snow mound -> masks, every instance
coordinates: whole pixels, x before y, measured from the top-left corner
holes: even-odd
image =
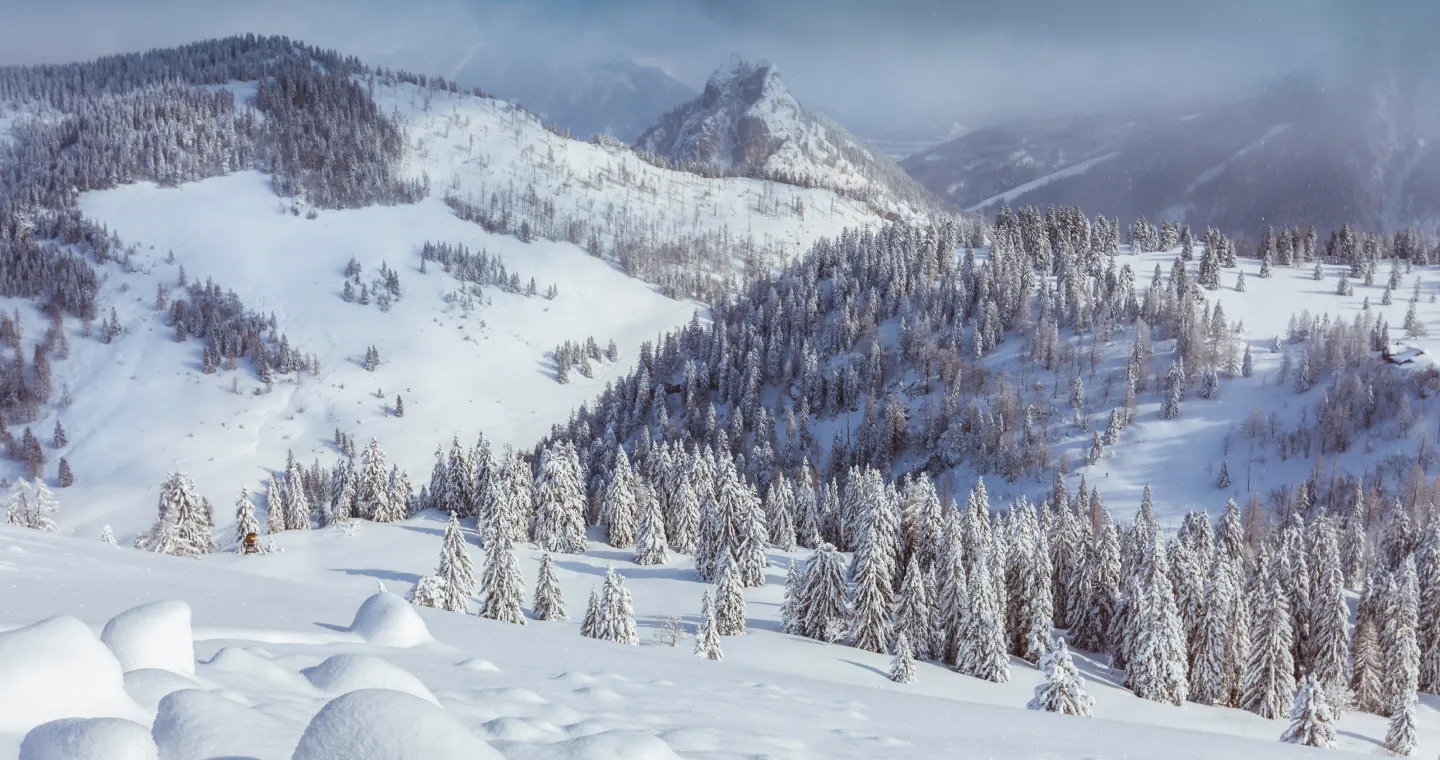
[[[551,760],[677,760],[681,759],[665,742],[654,736],[640,731],[624,730],[612,730],[550,744],[534,745],[519,744],[506,747],[511,759],[522,760],[529,758]]]
[[[250,683],[261,685],[285,692],[313,693],[313,686],[302,676],[281,666],[257,652],[264,651],[251,648],[227,647],[222,649],[201,667],[204,673],[222,673]]]
[[[157,749],[148,729],[136,722],[118,718],[65,718],[37,726],[26,735],[19,749],[19,760],[157,760]]]
[[[397,595],[382,590],[366,599],[359,608],[349,630],[371,644],[388,647],[411,647],[433,640],[424,622],[409,602]]]
[[[372,656],[349,654],[339,654],[329,658],[316,667],[306,669],[303,673],[315,687],[330,693],[343,693],[363,689],[383,689],[401,692],[417,697],[438,706],[439,702],[427,687],[413,674],[387,661]]]
[[[467,729],[442,709],[406,693],[383,689],[364,689],[343,695],[327,703],[309,723],[294,752],[291,760],[393,760],[397,758],[423,758],[430,760],[504,760],[503,756]]]
[[[114,652],[124,671],[146,668],[156,668],[186,675],[194,675],[195,661],[190,606],[183,601],[163,600],[138,606],[121,613],[109,621],[104,628],[100,638]]]
[[[525,718],[502,717],[487,722],[482,726],[485,738],[498,741],[515,742],[550,742],[563,738],[563,734],[546,722],[543,726]]]
[[[60,616],[0,634],[0,732],[22,733],[42,724],[62,718],[108,717],[147,720],[147,716],[125,691],[122,667],[116,658],[84,623],[72,617]]]
[[[169,671],[156,668],[144,668],[124,673],[124,686],[127,693],[139,704],[149,710],[155,710],[163,698],[179,690],[199,688],[199,684],[190,678]]]
[[[496,673],[503,672],[500,668],[491,661],[481,658],[471,658],[458,663],[455,667],[480,672],[492,672]]]
[[[285,757],[295,741],[295,729],[259,711],[250,709],[213,693],[193,689],[178,691],[165,697],[160,703],[152,730],[153,739],[159,750],[159,760],[191,760],[197,758],[241,757]]]

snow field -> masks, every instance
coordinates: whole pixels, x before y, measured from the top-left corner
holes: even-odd
[[[746,591],[748,635],[724,638],[725,660],[717,664],[692,657],[689,640],[672,650],[651,637],[666,614],[679,614],[693,628],[701,590],[685,557],[654,568],[628,565],[614,549],[593,544],[588,554],[557,556],[556,566],[571,621],[511,625],[428,609],[416,610],[436,641],[405,649],[369,645],[347,633],[347,624],[374,591],[374,576],[430,572],[439,550],[442,521],[432,515],[396,525],[366,525],[352,537],[336,530],[284,534],[281,553],[195,562],[14,528],[0,528],[0,556],[22,558],[1,624],[23,621],[59,606],[80,611],[87,624],[98,627],[127,605],[154,598],[184,599],[193,607],[198,665],[193,683],[177,677],[157,709],[155,740],[163,757],[213,757],[193,748],[210,745],[236,757],[287,758],[341,694],[312,685],[316,671],[404,673],[434,696],[421,723],[454,721],[507,758],[632,757],[734,758],[761,755],[789,758],[852,757],[926,758],[951,756],[958,745],[980,757],[1081,758],[1110,756],[1216,758],[1327,756],[1277,742],[1286,724],[1241,711],[1188,704],[1179,709],[1140,700],[1116,685],[1119,677],[1078,651],[1075,660],[1096,700],[1094,720],[1023,711],[1023,706],[1044,674],[1015,659],[1006,685],[978,681],[928,663],[918,663],[919,681],[901,686],[886,679],[890,657],[777,634],[782,554],[772,552],[769,585]],[[584,596],[612,561],[634,595],[642,645],[628,647],[578,636]],[[1369,754],[1385,731],[1384,718],[1348,712],[1339,722],[1341,748]],[[1423,695],[1419,715],[1420,756],[1440,749],[1440,727],[1433,698]],[[530,548],[518,551],[527,587],[534,583],[539,556]],[[63,567],[74,576],[57,595],[47,593],[41,581]],[[15,756],[23,732],[0,732],[0,758]],[[342,688],[373,689],[378,683],[358,678]],[[390,691],[404,702],[426,707],[426,699]],[[377,569],[368,574],[354,572],[361,556]]]

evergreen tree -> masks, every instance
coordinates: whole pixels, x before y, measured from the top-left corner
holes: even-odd
[[[437,567],[436,575],[443,583],[443,591],[440,597],[438,607],[451,612],[468,612],[469,597],[475,592],[476,582],[473,566],[457,515],[452,512],[446,527],[442,544],[442,551]]]
[[[288,489],[284,488],[276,474],[272,473],[267,484],[266,495],[266,533],[272,535],[287,530],[287,514],[288,508],[286,504],[288,497]]]
[[[1374,621],[1366,619],[1360,621],[1355,631],[1353,641],[1350,685],[1353,695],[1354,706],[1360,710],[1377,714],[1387,713],[1384,699],[1383,666],[1379,644],[1379,637]]]
[[[534,530],[535,542],[545,551],[563,553],[582,553],[586,547],[583,512],[584,492],[573,447],[563,441],[555,444],[544,452],[535,489],[536,515]]]
[[[1301,683],[1289,712],[1291,724],[1281,737],[1282,742],[1329,749],[1334,749],[1335,733],[1333,723],[1336,717],[1328,702],[1326,690],[1313,674],[1308,674]]]
[[[916,680],[915,663],[915,657],[907,634],[903,631],[898,634],[894,650],[894,656],[889,676],[891,681],[898,683],[911,683]]]
[[[52,447],[57,449],[62,448],[68,445],[68,440],[65,432],[59,420],[57,418],[52,435]]]
[[[646,488],[646,496],[642,499],[638,535],[634,561],[640,565],[651,565],[664,564],[667,560],[665,525],[659,500]]]
[[[148,551],[187,557],[197,557],[215,550],[212,536],[213,518],[209,503],[195,493],[193,484],[184,473],[171,473],[161,488],[157,520],[151,529],[137,538],[135,547]]]
[[[1294,670],[1292,652],[1291,615],[1288,601],[1279,581],[1269,569],[1262,567],[1260,571],[1269,575],[1270,579],[1261,581],[1260,600],[1254,607],[1256,615],[1242,691],[1241,707],[1268,719],[1277,719],[1286,712],[1293,698],[1294,686]]]
[[[1416,745],[1415,722],[1415,694],[1411,692],[1400,699],[1392,711],[1384,743],[1387,751],[1395,756],[1408,756],[1412,754]]]
[[[702,593],[702,603],[700,617],[695,636],[695,655],[704,659],[716,661],[723,659],[720,638],[717,628],[716,620],[708,590]]]
[[[1084,690],[1083,679],[1074,664],[1064,640],[1060,638],[1054,650],[1041,657],[1040,668],[1045,672],[1046,680],[1035,687],[1033,698],[1027,704],[1028,709],[1060,713],[1065,715],[1088,716],[1092,714],[1094,699]]]
[[[863,499],[860,507],[865,513],[861,542],[855,554],[852,573],[854,619],[851,632],[852,644],[858,648],[882,653],[888,650],[891,638],[890,621],[895,556],[890,542],[895,534],[889,521],[883,484],[874,470],[861,474]]]
[[[831,643],[838,642],[845,634],[850,615],[846,590],[844,558],[831,544],[823,543],[805,564],[803,590],[797,612],[802,636]]]
[[[117,542],[114,533],[110,526],[107,524],[102,528],[101,537],[101,542],[111,546],[116,546]]]
[[[602,498],[601,521],[607,531],[607,540],[610,545],[619,548],[634,546],[636,535],[637,501],[635,493],[635,475],[631,469],[623,448],[619,448],[616,453],[614,467]]]
[[[239,497],[236,502],[236,518],[235,541],[236,545],[243,545],[247,537],[252,534],[259,535],[260,529],[255,513],[255,507],[248,494],[248,489],[242,488]]]
[[[1339,706],[1346,704],[1346,671],[1349,658],[1348,631],[1349,609],[1345,601],[1343,577],[1337,543],[1330,521],[1322,517],[1315,529],[1316,537],[1310,552],[1315,561],[1313,590],[1310,596],[1307,620],[1306,655],[1309,671],[1319,685],[1327,691],[1328,703]]]
[[[719,635],[744,635],[746,627],[746,604],[739,578],[739,572],[732,554],[727,552],[722,561],[717,584],[715,600],[715,623]]]
[[[928,646],[931,632],[930,606],[923,577],[917,555],[912,555],[906,569],[899,594],[894,601],[891,627],[897,639],[903,636],[911,643],[914,655],[923,659],[931,656]]]
[[[580,629],[581,635],[590,638],[599,638],[600,612],[600,598],[598,590],[592,586],[587,605]]]
[[[960,642],[957,668],[961,673],[992,682],[1003,683],[1009,680],[1009,664],[1006,652],[1004,627],[1001,610],[996,598],[997,584],[992,581],[987,562],[976,562],[974,575],[969,585],[970,599],[968,613],[961,625]]]
[[[1189,699],[1201,704],[1227,705],[1237,686],[1232,680],[1234,669],[1229,659],[1232,653],[1240,589],[1235,585],[1239,571],[1235,560],[1222,553],[1213,566],[1205,589],[1203,610],[1191,649],[1195,652],[1190,669]]]
[[[351,515],[365,519],[374,519],[376,512],[385,510],[389,494],[389,471],[384,453],[376,440],[372,437],[362,457],[362,463],[356,490],[356,506],[357,514]]]
[[[1406,755],[1413,746],[1413,706],[1418,684],[1420,653],[1417,640],[1418,614],[1418,583],[1416,566],[1413,555],[1407,555],[1402,562],[1398,578],[1392,577],[1382,614],[1384,622],[1382,641],[1384,657],[1384,677],[1386,700],[1392,720],[1390,733],[1404,739],[1404,732],[1396,734],[1397,729],[1406,729],[1404,723],[1409,722],[1410,745],[1401,742],[1396,746],[1406,746],[1405,751],[1391,750]]]
[[[782,634],[801,635],[801,622],[799,618],[799,612],[803,605],[802,595],[804,591],[804,575],[800,564],[792,557],[788,567],[785,586],[784,597],[780,613]]]
[[[567,619],[564,610],[564,602],[562,593],[556,577],[554,563],[549,552],[543,554],[538,574],[532,605],[532,614],[534,619],[544,621],[563,621]]]
[[[522,608],[524,591],[523,580],[512,542],[502,534],[486,546],[486,560],[479,583],[480,602],[477,614],[481,617],[514,624],[526,624]]]
[[[1139,564],[1140,577],[1133,580],[1128,602],[1125,685],[1142,698],[1178,705],[1183,704],[1188,694],[1188,683],[1185,635],[1179,616],[1161,537],[1155,532]]]
[[[67,458],[61,457],[59,460],[57,474],[57,485],[61,488],[67,488],[73,485],[75,480],[73,472]]]
[[[629,645],[638,645],[638,635],[633,613],[633,605],[630,593],[624,586],[623,577],[615,573],[613,565],[607,569],[606,577],[601,591],[596,628],[596,638]]]

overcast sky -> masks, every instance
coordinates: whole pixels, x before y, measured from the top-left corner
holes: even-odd
[[[1002,0],[413,0],[318,0],[0,0],[0,59],[10,63],[72,60],[246,31],[283,33],[384,64],[465,76],[472,61],[497,57],[578,62],[617,55],[660,67],[697,89],[711,70],[732,52],[773,61],[799,98],[865,132],[891,125],[977,124],[1011,116],[1059,113],[1232,97],[1301,67],[1349,57],[1424,26],[1439,34],[1434,0]]]

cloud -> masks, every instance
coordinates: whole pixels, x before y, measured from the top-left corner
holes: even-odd
[[[1394,0],[1370,5],[1339,0],[1087,0],[1023,0],[1016,2],[941,0],[421,0],[405,3],[356,0],[215,2],[211,0],[12,0],[0,30],[0,58],[10,62],[73,60],[242,32],[283,33],[380,63],[466,78],[486,74],[477,61],[515,60],[546,63],[576,63],[617,56],[657,65],[690,86],[701,86],[710,70],[733,51],[774,61],[799,97],[863,130],[958,121],[973,123],[1018,115],[1046,114],[1229,97],[1316,61],[1351,58],[1336,54],[1383,44],[1400,33],[1436,32],[1436,13],[1428,0]]]

